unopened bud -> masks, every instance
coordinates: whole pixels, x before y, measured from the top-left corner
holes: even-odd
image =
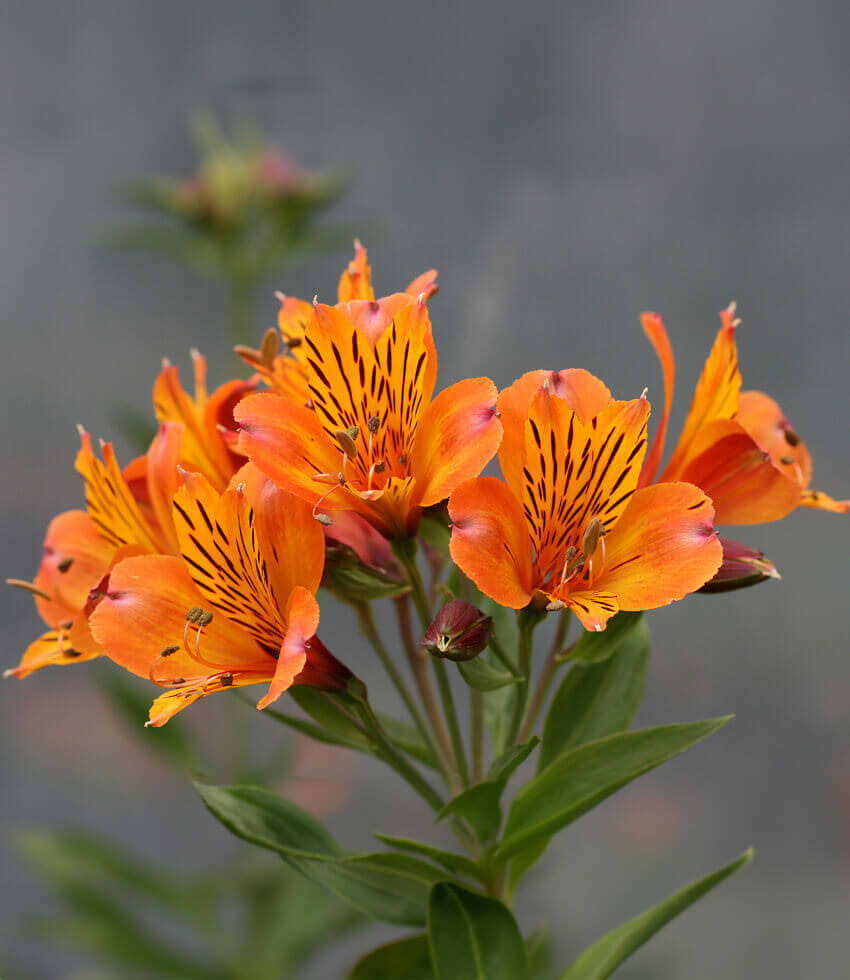
[[[720,538],[723,549],[723,560],[719,570],[699,591],[705,593],[721,593],[751,586],[772,578],[777,579],[781,577],[774,564],[759,550],[731,540]]]
[[[601,535],[602,529],[601,523],[598,518],[593,518],[588,525],[584,533],[582,541],[582,550],[585,556],[590,557],[595,553]]]
[[[71,557],[65,557],[58,563],[57,567],[57,571],[62,574],[67,573],[72,566],[74,559]]]
[[[426,632],[422,641],[423,647],[433,655],[459,661],[472,659],[486,648],[492,631],[493,621],[473,605],[461,599],[453,599],[443,606]]]

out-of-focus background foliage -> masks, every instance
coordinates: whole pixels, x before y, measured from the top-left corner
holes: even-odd
[[[208,353],[214,381],[230,370],[224,294],[217,286],[161,258],[97,247],[107,230],[129,216],[113,191],[126,178],[188,173],[196,162],[186,123],[199,107],[252,122],[309,168],[348,167],[354,183],[333,218],[363,229],[379,290],[391,292],[431,265],[440,266],[442,292],[431,304],[445,384],[485,372],[503,386],[527,368],[584,366],[602,375],[618,395],[662,397],[659,371],[637,319],[647,307],[664,314],[680,366],[675,418],[680,420],[717,325],[716,311],[735,298],[744,321],[739,334],[745,385],[774,393],[813,452],[817,486],[840,497],[850,490],[847,393],[850,232],[850,68],[845,4],[737,1],[595,5],[472,2],[451,5],[185,2],[34,4],[9,0],[0,7],[0,327],[2,334],[0,529],[4,575],[29,576],[36,568],[44,526],[55,512],[82,502],[73,463],[78,420],[98,435],[119,438],[115,408],[128,402],[147,410],[151,383],[164,354],[189,374],[189,347]],[[850,975],[850,663],[847,628],[848,520],[803,510],[780,524],[739,532],[775,560],[785,578],[732,596],[700,597],[652,616],[654,655],[642,721],[662,723],[735,711],[737,720],[705,745],[622,792],[563,837],[528,892],[523,924],[547,919],[565,950],[572,950],[754,843],[757,863],[660,934],[623,977],[791,979]],[[182,873],[238,858],[238,845],[205,813],[186,780],[146,751],[111,712],[91,680],[101,665],[83,664],[0,687],[0,946],[3,958],[39,977],[83,977],[86,960],[38,941],[22,925],[53,907],[56,900],[21,857],[14,840],[32,828],[86,828]],[[290,773],[288,791],[324,811],[343,802],[329,823],[347,843],[365,847],[372,830],[425,836],[428,817],[388,773],[362,760],[316,751]],[[262,293],[261,326],[275,320],[273,289],[330,299],[346,252],[303,261]],[[2,666],[12,666],[39,626],[26,596],[1,591]],[[323,617],[324,640],[389,699],[345,612]],[[219,696],[192,709],[192,723],[226,754],[228,705]],[[364,941],[361,935],[328,952],[305,976],[335,977]],[[280,727],[251,718],[258,752],[282,736]]]

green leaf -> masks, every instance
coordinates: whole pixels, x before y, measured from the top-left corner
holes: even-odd
[[[473,877],[478,877],[478,866],[468,857],[435,846],[428,843],[377,833],[374,836],[391,847],[429,859],[443,868],[453,873],[467,875]]]
[[[680,890],[658,905],[625,923],[603,937],[582,953],[566,971],[561,974],[559,980],[604,980],[612,974],[614,970],[658,932],[665,925],[705,894],[751,861],[754,851],[748,850],[740,857],[728,865]]]
[[[436,980],[528,980],[528,970],[525,947],[518,927],[512,915],[501,902],[442,881],[432,889],[428,905],[428,940]]]
[[[510,810],[503,839],[495,855],[497,860],[504,860],[566,826],[632,780],[681,753],[717,730],[729,720],[731,716],[712,720],[666,726],[616,734],[578,747],[560,756],[520,790]]]
[[[345,744],[373,754],[376,747],[374,740],[361,728],[360,707],[356,700],[343,693],[333,693],[302,685],[296,685],[289,689],[289,694],[299,707],[325,731]]]
[[[621,640],[614,652],[603,660],[581,660],[571,667],[552,700],[545,722],[538,770],[543,769],[564,752],[577,746],[628,729],[640,705],[643,695],[650,653],[649,630],[644,620],[638,619]]]
[[[512,685],[484,694],[484,721],[492,741],[494,752],[501,753],[504,749],[508,737],[514,702],[517,696],[517,687]]]
[[[639,612],[620,612],[609,621],[606,629],[600,632],[585,631],[569,652],[569,659],[595,663],[599,663],[613,654],[629,633],[637,627],[641,620],[643,614]]]
[[[114,670],[97,675],[97,684],[115,713],[127,726],[144,746],[164,756],[168,761],[184,768],[193,768],[197,766],[201,757],[199,748],[182,719],[174,718],[167,725],[154,729],[145,727],[152,699],[150,685],[138,682],[137,678],[122,671]]]
[[[517,678],[502,667],[487,660],[482,654],[469,660],[456,662],[458,669],[463,678],[470,687],[485,692],[497,690],[508,685],[516,684]]]
[[[289,801],[257,787],[217,787],[196,783],[196,789],[210,812],[234,834],[247,842],[277,852],[292,866],[313,880],[323,885],[373,919],[394,923],[420,925],[424,922],[428,888],[443,875],[432,866],[410,855],[386,853],[352,854],[342,847],[316,819]]]
[[[188,882],[162,869],[152,869],[148,863],[139,860],[113,845],[93,835],[74,831],[51,833],[31,831],[22,834],[18,840],[19,846],[30,862],[63,893],[70,893],[83,881],[87,886],[106,892],[132,894],[166,910],[172,915],[208,924],[215,898],[202,883]]]
[[[487,779],[471,785],[449,801],[438,814],[438,821],[453,816],[467,819],[482,842],[489,841],[497,834],[502,821],[500,801],[510,776],[515,770],[530,754],[540,740],[535,737],[528,743],[512,748],[494,761],[490,768]]]
[[[423,934],[400,939],[377,948],[358,961],[349,975],[349,980],[433,980],[427,937]]]

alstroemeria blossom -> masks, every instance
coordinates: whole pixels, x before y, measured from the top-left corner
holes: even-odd
[[[702,488],[712,498],[718,524],[755,524],[781,519],[798,506],[807,506],[839,513],[850,512],[850,500],[838,501],[810,487],[812,464],[807,448],[773,399],[758,391],[742,391],[735,336],[737,325],[734,305],[720,313],[721,327],[698,382],[683,430],[660,479],[664,481],[686,480]],[[645,312],[641,323],[661,362],[665,388],[665,409],[640,479],[643,487],[654,480],[663,454],[669,413],[675,386],[675,362],[670,342],[660,315]]]
[[[319,519],[329,520],[325,512],[356,510],[389,537],[414,531],[422,508],[443,501],[460,482],[479,473],[496,452],[503,432],[495,410],[497,390],[488,378],[467,379],[449,387],[432,400],[437,371],[437,359],[425,297],[399,293],[380,300],[354,299],[331,306],[314,303],[298,350],[304,351],[310,398],[309,405],[277,392],[264,392],[245,398],[234,412],[240,427],[240,449],[280,487],[309,501]],[[357,281],[363,289],[363,273]]]
[[[103,596],[91,617],[92,632],[108,656],[129,671],[170,690],[152,705],[149,724],[161,725],[180,710],[207,694],[234,686],[268,683],[270,688],[257,706],[263,709],[295,682],[331,688],[343,686],[350,674],[328,653],[316,636],[320,612],[315,596],[321,581],[324,559],[324,535],[308,504],[280,490],[248,463],[220,495],[202,474],[182,471],[184,484],[174,496],[174,521],[180,545],[180,556],[150,555],[128,558],[115,566],[102,587]]]
[[[76,458],[76,468],[84,480],[87,511],[73,510],[59,514],[49,525],[39,569],[31,585],[39,615],[50,628],[29,645],[17,667],[6,673],[21,678],[44,666],[78,663],[103,654],[90,632],[87,621],[98,600],[90,595],[112,566],[126,556],[141,554],[177,554],[179,546],[172,518],[171,499],[180,484],[177,465],[201,471],[216,486],[223,490],[244,460],[231,447],[235,441],[233,406],[240,397],[256,385],[242,381],[227,382],[208,396],[206,386],[206,360],[194,351],[195,398],[182,390],[177,369],[166,362],[153,387],[154,408],[161,425],[147,452],[121,468],[110,443],[102,443],[102,461],[95,454],[90,435],[80,427],[81,447]]]
[[[505,481],[483,476],[461,484],[448,500],[452,523],[451,552],[453,559],[483,592],[505,607],[523,608],[539,595],[552,608],[569,607],[587,629],[601,630],[617,611],[653,609],[690,594],[711,578],[721,564],[722,551],[714,529],[712,503],[698,487],[681,482],[636,489],[647,442],[646,432],[650,406],[644,397],[628,401],[614,401],[604,383],[583,370],[529,372],[500,394],[498,405],[505,433],[498,455]]]
[[[305,331],[313,315],[313,304],[302,299],[277,293],[281,305],[278,316],[279,337],[275,335],[272,328],[268,331],[260,348],[256,350],[239,345],[235,350],[263,379],[269,387],[304,404],[311,400],[310,387],[309,350],[304,344]],[[396,301],[394,296],[376,299],[372,283],[372,273],[366,250],[359,241],[355,239],[355,254],[352,260],[344,270],[338,283],[337,296],[339,304],[357,301],[370,303],[372,312],[392,308]],[[428,299],[438,291],[436,270],[431,269],[417,277],[407,286],[404,294],[415,299]],[[278,354],[281,340],[283,351]]]

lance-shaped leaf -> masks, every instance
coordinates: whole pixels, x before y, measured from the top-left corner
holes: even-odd
[[[450,800],[438,814],[438,821],[450,816],[466,818],[469,822],[482,842],[492,839],[498,832],[502,819],[500,801],[510,776],[530,754],[540,741],[536,736],[527,743],[510,749],[492,763],[486,779],[472,785]]]
[[[445,876],[432,866],[410,855],[388,853],[352,854],[342,847],[316,819],[289,801],[257,787],[217,787],[196,783],[196,788],[209,811],[234,834],[247,842],[277,852],[292,866],[352,904],[371,918],[392,923],[419,925],[424,923],[428,891],[432,884]]]
[[[495,855],[496,860],[504,860],[529,846],[544,840],[582,815],[632,780],[681,753],[718,729],[729,720],[730,716],[706,721],[670,725],[613,735],[581,746],[563,754],[522,788],[514,801],[507,820],[503,839]]]
[[[432,861],[451,873],[477,877],[479,873],[478,866],[470,858],[424,842],[377,833],[374,836],[391,847],[404,852],[414,854]]]
[[[604,980],[612,974],[614,970],[658,932],[661,928],[700,898],[731,875],[745,866],[752,860],[754,852],[750,849],[737,859],[719,870],[690,884],[661,903],[623,924],[600,939],[581,954],[568,969],[561,974],[559,980]]]
[[[528,970],[525,946],[517,924],[510,912],[501,902],[444,882],[433,886],[428,905],[428,938],[435,980],[528,980]]]
[[[573,665],[562,682],[553,699],[546,718],[538,764],[541,771],[564,752],[577,746],[628,729],[642,701],[650,652],[649,630],[644,620],[639,616],[621,638],[613,653],[601,660],[580,660]],[[619,616],[607,627],[612,629]]]
[[[606,629],[600,632],[590,631],[585,631],[569,652],[569,660],[597,663],[603,661],[615,653],[621,644],[631,632],[637,628],[642,620],[642,612],[620,612],[609,621]]]
[[[358,961],[349,975],[349,980],[433,980],[433,976],[427,938],[424,934],[404,938],[384,945],[372,951]]]
[[[458,670],[467,684],[474,689],[485,692],[493,691],[517,683],[518,678],[499,665],[492,663],[483,654],[470,660],[457,663]]]

